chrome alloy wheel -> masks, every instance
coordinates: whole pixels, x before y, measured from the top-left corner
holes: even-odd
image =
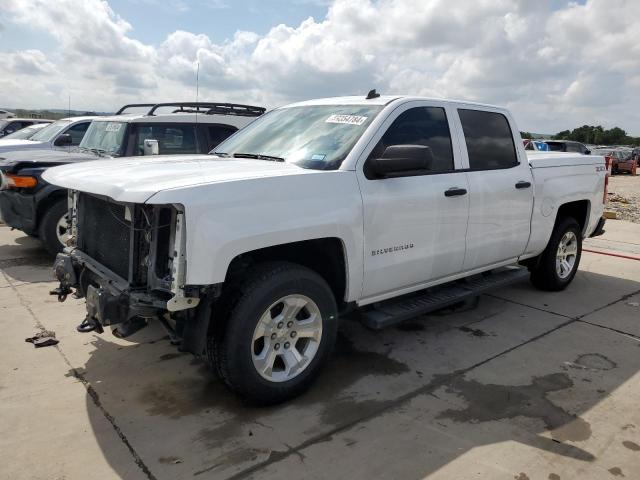
[[[576,261],[578,250],[578,239],[573,231],[567,231],[563,236],[559,243],[556,255],[556,272],[561,279],[567,278],[573,270]]]
[[[67,246],[67,242],[70,236],[70,230],[68,226],[68,214],[64,214],[58,221],[56,225],[56,236],[59,242],[65,247]]]
[[[314,301],[303,295],[295,294],[283,297],[272,304],[262,315],[254,331],[252,345],[252,358],[254,366],[260,375],[267,380],[273,382],[283,382],[293,379],[307,368],[317,353],[322,337],[322,319],[320,310]]]

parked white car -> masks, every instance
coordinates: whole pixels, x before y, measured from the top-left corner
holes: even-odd
[[[2,139],[6,140],[29,139],[37,132],[43,128],[47,127],[50,123],[35,123],[35,124],[22,128],[19,130],[4,136]]]
[[[5,110],[0,110],[0,119],[10,118],[15,117],[15,114],[12,112]]]
[[[9,119],[0,119],[0,138],[6,138],[6,136],[10,135],[26,127],[37,124],[48,124],[52,123],[52,120],[43,119],[25,118],[11,118]]]
[[[333,347],[341,314],[359,308],[362,321],[371,328],[382,328],[529,275],[536,288],[558,291],[568,286],[578,269],[583,238],[602,233],[605,169],[603,157],[539,152],[528,160],[515,122],[506,109],[484,105],[411,97],[380,96],[371,91],[369,96],[322,99],[293,104],[269,112],[218,146],[214,156],[174,157],[109,160],[52,168],[43,175],[47,181],[70,189],[71,246],[58,255],[54,269],[61,286],[54,292],[62,301],[74,288],[79,297],[86,297],[87,323],[98,332],[109,324],[116,336],[127,336],[155,320],[161,321],[185,350],[206,357],[230,388],[251,402],[266,404],[282,401],[300,393],[312,383]]]
[[[63,149],[79,145],[92,120],[97,117],[69,117],[54,122],[27,139],[0,139],[0,155],[5,152],[13,151],[39,149]]]

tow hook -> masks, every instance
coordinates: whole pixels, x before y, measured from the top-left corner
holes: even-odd
[[[76,328],[77,331],[81,333],[87,333],[95,330],[98,333],[103,333],[104,330],[101,324],[88,314],[87,315],[84,320]]]
[[[69,294],[73,293],[73,290],[68,286],[62,284],[57,288],[56,289],[49,291],[50,295],[56,295],[59,302],[64,302]]]

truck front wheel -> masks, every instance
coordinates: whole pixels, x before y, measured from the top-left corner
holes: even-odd
[[[530,267],[531,273],[530,279],[534,286],[542,290],[553,291],[559,291],[565,289],[573,279],[578,269],[582,248],[582,239],[580,226],[574,218],[568,217],[559,221],[554,230],[547,246],[534,265]]]
[[[249,403],[265,405],[282,402],[301,394],[314,381],[334,346],[337,333],[337,309],[333,293],[323,278],[309,268],[286,262],[270,262],[255,266],[237,289],[229,303],[225,327],[223,333],[211,335],[208,341],[208,358],[228,387]]]

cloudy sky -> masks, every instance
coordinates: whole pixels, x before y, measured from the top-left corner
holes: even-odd
[[[248,102],[272,107],[300,99],[349,94],[363,94],[373,87],[386,94],[406,94],[465,99],[510,106],[521,128],[547,134],[587,123],[621,127],[631,134],[640,136],[640,0],[589,0],[583,1],[537,0],[269,0],[0,0],[0,107],[65,108],[70,93],[73,108],[113,111],[123,103],[195,99],[195,69],[200,65],[200,100]]]

